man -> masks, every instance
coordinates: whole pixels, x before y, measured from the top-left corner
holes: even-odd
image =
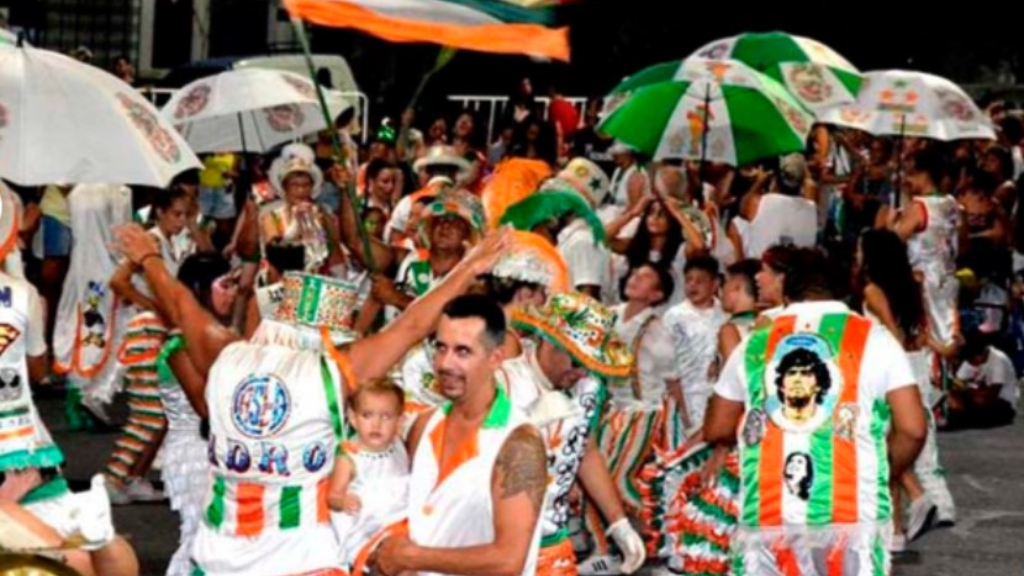
[[[425,574],[484,574],[529,576],[535,574],[540,530],[539,517],[542,509],[547,480],[545,447],[541,435],[524,413],[512,406],[507,394],[497,385],[494,374],[504,360],[505,316],[500,307],[484,295],[458,297],[446,306],[436,333],[434,366],[441,392],[450,402],[421,415],[409,434],[409,451],[413,456],[408,527],[408,537],[396,536],[385,539],[371,560],[384,575],[393,576],[409,571]]]
[[[711,444],[732,445],[739,433],[739,530],[732,544],[736,570],[748,575],[871,576],[890,573],[889,544],[893,531],[888,482],[910,466],[924,442],[927,430],[919,394],[905,353],[885,327],[850,311],[845,305],[832,299],[824,257],[812,249],[795,249],[794,264],[787,272],[784,282],[785,309],[766,327],[758,329],[737,347],[724,366],[704,426],[704,436]],[[790,366],[808,366],[810,362],[790,360],[785,368],[778,366],[795,351],[816,358],[828,373],[832,384],[826,390],[821,371],[785,379]],[[780,408],[786,401],[815,406],[813,418],[802,420],[805,411],[788,412]],[[818,406],[818,394],[825,400]]]
[[[461,157],[449,146],[434,146],[429,149],[426,155],[415,162],[415,170],[421,175],[421,181],[425,180],[422,187],[416,192],[402,198],[395,207],[385,229],[384,241],[391,246],[406,247],[406,241],[412,238],[417,231],[408,228],[412,208],[418,199],[425,196],[435,198],[445,189],[453,188],[460,179],[468,173],[469,166],[465,159]]]
[[[990,344],[991,338],[977,332],[967,339],[962,353],[964,361],[956,372],[956,379],[964,387],[950,392],[947,428],[966,428],[971,427],[986,428],[1011,424],[1017,414],[1017,404],[1020,394],[1018,380],[1012,362],[1006,354]]]
[[[501,256],[507,243],[507,234],[492,234],[450,274],[447,280],[407,310],[392,326],[377,335],[351,343],[343,353],[334,348],[334,339],[348,337],[355,289],[336,280],[304,274],[286,275],[283,301],[274,319],[264,319],[250,341],[240,341],[237,335],[217,322],[159,262],[159,250],[141,228],[129,225],[119,232],[124,253],[143,270],[162,315],[182,330],[190,359],[200,374],[208,375],[206,395],[210,416],[212,486],[207,513],[197,535],[193,558],[196,574],[220,575],[253,574],[280,576],[299,574],[340,574],[341,555],[329,521],[325,491],[343,429],[343,396],[360,383],[384,376],[411,346],[428,335],[443,305],[465,290]],[[325,462],[304,457],[315,449],[331,455]]]
[[[604,557],[605,571],[630,574],[642,566],[646,556],[643,542],[626,517],[622,501],[609,472],[609,466],[598,446],[595,433],[606,395],[602,379],[628,377],[634,369],[632,356],[626,345],[615,337],[593,340],[589,334],[613,334],[616,316],[601,304],[580,293],[555,294],[543,307],[530,307],[513,312],[513,326],[540,337],[539,344],[525,350],[533,381],[540,391],[539,397],[529,407],[530,418],[542,431],[548,451],[548,487],[542,522],[542,541],[537,573],[546,576],[571,576],[577,573],[575,556],[569,536],[570,491],[577,479],[606,522],[607,530],[597,536],[602,543],[609,538],[622,553],[623,559]],[[593,573],[591,561],[585,565]],[[515,385],[532,385],[521,381]]]

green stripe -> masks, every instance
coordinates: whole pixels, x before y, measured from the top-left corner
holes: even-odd
[[[631,455],[619,452],[620,458],[630,458],[632,462],[626,472],[625,476],[627,480],[624,485],[627,495],[638,501],[642,500],[641,495],[633,483],[628,481],[637,477],[638,468],[645,463],[638,458],[632,458]],[[645,418],[640,421],[644,424],[641,434],[636,437],[641,446],[651,435],[655,418]],[[622,435],[624,440],[631,436],[627,433]]]
[[[674,61],[666,62],[648,67],[634,74],[615,87],[611,94],[627,93],[642,87],[655,83],[673,80],[676,74],[682,66],[682,62],[676,60]]]
[[[890,469],[887,454],[887,430],[889,426],[891,411],[884,399],[879,399],[874,402],[872,419],[871,434],[873,438],[878,469],[876,478],[877,486],[877,520],[881,522],[888,521],[892,518],[892,509],[891,494],[889,488]]]
[[[24,506],[59,497],[69,493],[70,490],[65,478],[61,477],[57,477],[50,481],[39,486],[31,491],[20,500],[19,504]]]
[[[810,499],[807,506],[808,512],[807,523],[811,526],[819,526],[830,524],[832,520],[833,504],[833,432],[830,419],[812,434],[810,444],[810,453],[815,473],[811,490]]]
[[[824,339],[829,345],[833,354],[837,355],[845,332],[847,323],[850,317],[847,313],[833,313],[824,315],[821,320],[817,334]],[[852,385],[857,385],[857,383],[852,383]]]
[[[315,277],[306,276],[304,277],[297,310],[296,314],[298,323],[303,324],[316,323],[316,317],[317,309],[323,285],[323,281]]]
[[[728,85],[720,87],[729,118],[730,129],[734,136],[736,164],[741,166],[759,159],[801,151],[806,147],[804,139],[801,135],[796,134],[780,110],[775,99],[784,102],[799,111],[803,111],[802,106],[777,83],[770,83],[766,81],[760,90]],[[809,115],[807,118],[808,128],[813,120]]]
[[[331,418],[332,427],[340,448],[345,439],[345,435],[340,406],[336,390],[331,373],[327,365],[327,360],[321,357],[321,372],[324,389]],[[357,383],[349,383],[354,386]]]
[[[876,536],[873,544],[871,557],[872,561],[872,572],[873,576],[888,576],[889,572],[886,567],[889,563],[889,554],[883,540],[880,536]]]
[[[0,418],[7,418],[21,416],[28,414],[30,411],[29,406],[25,406],[5,411],[0,411]]]
[[[30,452],[27,450],[20,450],[0,456],[0,471],[15,470],[21,470],[27,468],[49,468],[58,466],[64,463],[64,456],[60,449],[54,445],[49,445]]]
[[[761,445],[746,446],[741,437],[739,441],[742,488],[740,495],[740,516],[742,524],[748,526],[755,526],[759,525],[760,489],[759,466],[761,458]],[[765,364],[764,359],[771,328],[764,328],[754,332],[747,346],[744,360],[750,398],[750,409],[764,409],[764,388],[762,378]]]
[[[528,8],[502,1],[486,0],[442,0],[454,4],[464,6],[486,14],[506,23],[541,24],[547,25],[554,23],[554,11],[549,8]]]
[[[552,534],[543,536],[540,542],[540,547],[543,548],[551,547],[559,544],[567,538],[568,538],[568,528],[562,528]]]
[[[286,529],[298,527],[301,519],[301,509],[300,496],[302,490],[300,486],[286,486],[282,488],[280,504],[280,517],[279,528]]]
[[[209,525],[214,528],[220,528],[224,520],[225,496],[226,488],[224,478],[216,475],[212,488],[213,497],[208,507],[206,520]]]

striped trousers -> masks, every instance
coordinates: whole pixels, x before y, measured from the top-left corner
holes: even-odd
[[[106,476],[116,487],[123,487],[128,478],[134,475],[133,470],[145,452],[157,441],[167,424],[158,387],[157,356],[167,336],[167,329],[158,316],[151,312],[141,312],[129,321],[124,342],[119,352],[119,361],[124,367],[124,383],[128,398],[129,416],[104,470]]]

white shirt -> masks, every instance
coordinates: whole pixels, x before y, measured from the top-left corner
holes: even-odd
[[[616,315],[615,333],[629,346],[636,356],[637,366],[637,375],[640,385],[641,398],[636,400],[631,386],[625,385],[609,387],[611,400],[617,409],[652,411],[661,407],[666,391],[666,382],[679,379],[678,364],[671,335],[656,313],[655,309],[648,308],[628,320],[624,319],[626,303],[611,308]],[[637,350],[636,341],[642,329],[644,330]]]
[[[885,398],[888,393],[907,386],[916,386],[916,380],[903,348],[884,326],[874,321],[866,342],[860,369],[861,380],[869,383],[877,398]],[[746,349],[750,339],[748,335],[729,357],[719,376],[713,392],[722,398],[736,402],[745,402],[748,385],[745,364]],[[788,306],[779,315],[793,314],[799,318],[804,315],[818,316],[829,313],[852,312],[843,303],[836,301],[794,303]]]
[[[988,357],[982,365],[976,366],[968,362],[964,362],[957,371],[956,377],[972,388],[982,388],[990,386],[1000,386],[999,398],[1009,403],[1016,413],[1020,392],[1017,377],[1012,362],[1007,355],[997,348],[989,346],[988,351]]]

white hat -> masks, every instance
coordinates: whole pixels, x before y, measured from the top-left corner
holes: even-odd
[[[284,197],[284,180],[293,173],[302,172],[307,174],[313,179],[313,189],[311,195],[313,199],[317,198],[321,192],[324,179],[322,172],[315,163],[315,154],[309,146],[297,143],[286,146],[282,149],[281,154],[272,164],[269,173],[270,183],[279,197]]]
[[[414,168],[417,172],[431,166],[436,166],[440,165],[457,167],[461,175],[469,171],[470,167],[469,163],[463,157],[459,156],[453,147],[444,145],[436,145],[430,147],[425,155],[415,161]]]
[[[626,154],[624,153],[636,154],[636,149],[620,140],[616,140],[614,143],[607,151],[608,155]]]

